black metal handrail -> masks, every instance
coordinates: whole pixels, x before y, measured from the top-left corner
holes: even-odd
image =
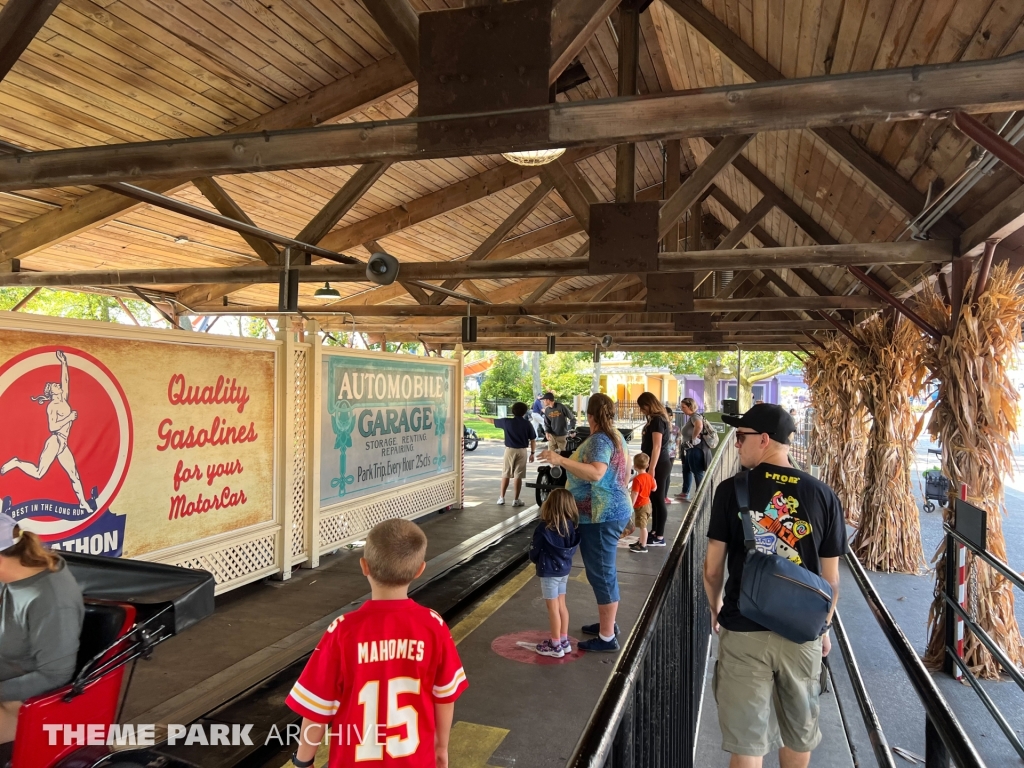
[[[1018,755],[1024,760],[1024,746],[1014,729],[957,651],[956,638],[953,630],[954,616],[982,643],[1019,687],[1024,691],[1024,675],[992,637],[963,608],[957,601],[956,567],[958,558],[954,556],[959,547],[963,547],[1003,576],[1014,586],[1024,589],[1024,579],[1004,562],[948,524],[943,525],[946,536],[947,569],[944,596],[946,634],[945,649],[947,662],[944,671],[953,672],[956,668],[968,682]]]
[[[879,718],[865,684],[838,610],[835,610],[832,621],[841,653],[875,756],[879,768],[897,768],[886,738]],[[842,705],[837,691],[836,698],[842,712]],[[851,751],[854,748],[851,742]]]
[[[582,735],[567,764],[568,768],[633,768],[692,768],[703,685],[710,642],[710,613],[703,587],[703,561],[707,545],[706,534],[713,493],[719,482],[734,473],[738,465],[735,444],[730,431],[723,436],[703,480],[685,514],[669,554]]]
[[[984,768],[985,764],[951,708],[915,650],[879,596],[861,563],[853,554],[848,552],[845,559],[861,592],[907,675],[925,710],[926,718],[926,765],[930,768],[934,766],[946,766],[951,758],[958,768]]]

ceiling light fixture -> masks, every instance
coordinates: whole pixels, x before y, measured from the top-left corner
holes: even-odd
[[[314,293],[314,298],[323,299],[340,299],[341,297],[340,293],[335,289],[330,286],[329,282],[326,282],[322,288],[318,288]]]
[[[502,156],[508,161],[521,166],[538,166],[550,163],[562,156],[567,151],[563,148],[548,149],[528,151],[510,152],[502,153]]]

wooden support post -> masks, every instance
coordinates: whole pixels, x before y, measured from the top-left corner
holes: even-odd
[[[619,41],[618,56],[618,96],[634,96],[637,92],[637,78],[640,38],[639,8],[638,0],[623,0],[619,7],[619,17],[618,34]],[[635,202],[635,171],[636,149],[634,143],[617,144],[616,153],[616,202],[626,203]]]
[[[419,24],[418,13],[413,9],[408,0],[374,0],[366,4],[368,11],[391,42],[414,75],[417,73],[419,64]]]
[[[24,297],[13,306],[9,311],[13,312],[17,312],[23,308],[28,302],[38,294],[41,289],[39,288],[34,288]]]
[[[994,255],[998,241],[990,238],[985,244],[985,249],[983,258],[979,268],[973,299],[974,304],[978,302],[986,289],[989,276]]]
[[[663,199],[669,199],[678,189],[681,185],[680,173],[682,161],[681,142],[677,140],[670,140],[665,142],[666,160]],[[666,231],[664,238],[664,250],[669,251],[679,250],[679,227],[678,222]]]

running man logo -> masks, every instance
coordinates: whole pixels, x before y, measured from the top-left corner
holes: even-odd
[[[128,402],[118,381],[100,361],[77,348],[46,346],[28,350],[0,367],[0,415],[6,427],[0,437],[0,497],[3,511],[25,528],[38,534],[56,549],[119,556],[123,547],[124,517],[110,514],[109,509],[127,475],[132,449],[132,422]]]

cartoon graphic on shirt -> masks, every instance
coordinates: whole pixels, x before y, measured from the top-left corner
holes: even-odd
[[[785,496],[782,491],[777,490],[763,512],[751,510],[751,518],[753,525],[757,550],[766,554],[774,554],[785,557],[798,565],[802,565],[802,560],[797,549],[798,541],[810,534],[812,529],[810,523],[795,516],[799,505],[798,500],[792,496]]]

